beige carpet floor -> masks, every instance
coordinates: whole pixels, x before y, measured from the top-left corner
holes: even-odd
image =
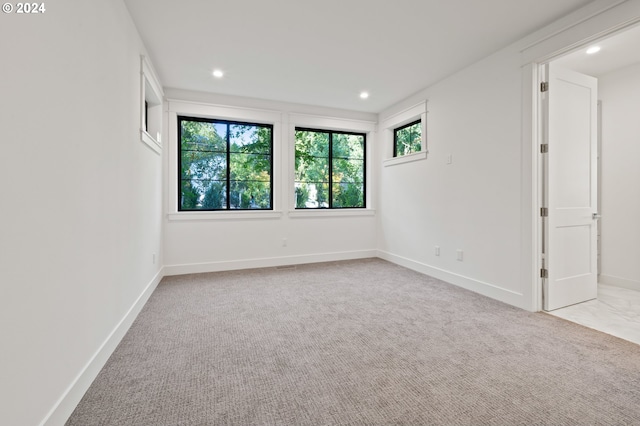
[[[378,259],[371,259],[280,268],[165,277],[68,421],[68,426],[113,425],[585,425],[640,425],[640,346],[545,314],[526,312]]]

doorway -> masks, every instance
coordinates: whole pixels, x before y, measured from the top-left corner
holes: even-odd
[[[634,118],[626,117],[626,111],[640,108],[640,54],[637,47],[640,43],[640,27],[637,26],[609,36],[562,57],[549,61],[553,65],[596,77],[600,86],[599,97],[600,101],[598,134],[604,146],[598,149],[598,161],[600,173],[597,180],[599,205],[594,212],[602,214],[598,244],[600,251],[596,269],[599,277],[598,296],[600,300],[596,300],[553,311],[552,314],[640,343],[640,321],[633,320],[640,317],[640,284],[640,267],[635,266],[640,255],[640,248],[635,247],[640,236],[640,229],[630,215],[637,219],[640,209],[640,202],[636,202],[640,175],[634,172],[640,159],[640,151],[633,147],[638,143],[629,143],[629,138],[637,140],[640,135],[640,125],[634,128],[633,120],[638,121],[638,115]],[[587,48],[594,45],[600,46],[600,51],[591,55],[586,54]],[[629,167],[627,162],[633,162],[633,166]]]

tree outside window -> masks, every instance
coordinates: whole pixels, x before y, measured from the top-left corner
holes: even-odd
[[[296,128],[295,135],[295,204],[297,209],[330,208],[365,208],[365,162],[366,134]]]
[[[422,128],[421,119],[398,128],[394,129],[394,157],[402,156],[422,151],[421,150],[422,134]]]
[[[180,211],[203,210],[257,209],[272,209],[272,164],[273,126],[269,125],[187,117],[178,117],[179,163],[179,192],[178,202]]]

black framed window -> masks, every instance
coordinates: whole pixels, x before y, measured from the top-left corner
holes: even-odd
[[[362,133],[356,133],[300,128],[295,128],[295,204],[297,209],[327,208],[331,209],[346,208],[366,208],[366,192],[366,164],[365,160],[366,144],[366,135]]]
[[[252,209],[272,210],[273,198],[273,180],[272,176],[273,162],[273,125],[178,116],[178,211],[228,210],[233,209],[247,210]]]
[[[402,156],[422,151],[421,150],[422,134],[422,127],[421,120],[418,120],[394,129],[394,157]]]

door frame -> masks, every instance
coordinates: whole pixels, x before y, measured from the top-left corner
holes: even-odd
[[[521,200],[522,246],[522,273],[524,307],[532,311],[542,311],[542,300],[543,282],[540,273],[542,266],[543,229],[540,208],[544,206],[542,155],[540,151],[543,135],[543,119],[540,86],[545,77],[543,69],[546,64],[567,54],[582,49],[588,45],[623,31],[640,23],[640,0],[628,0],[606,5],[602,9],[575,21],[564,20],[551,36],[533,36],[529,45],[520,50],[522,75],[522,151],[521,168],[522,196]]]

